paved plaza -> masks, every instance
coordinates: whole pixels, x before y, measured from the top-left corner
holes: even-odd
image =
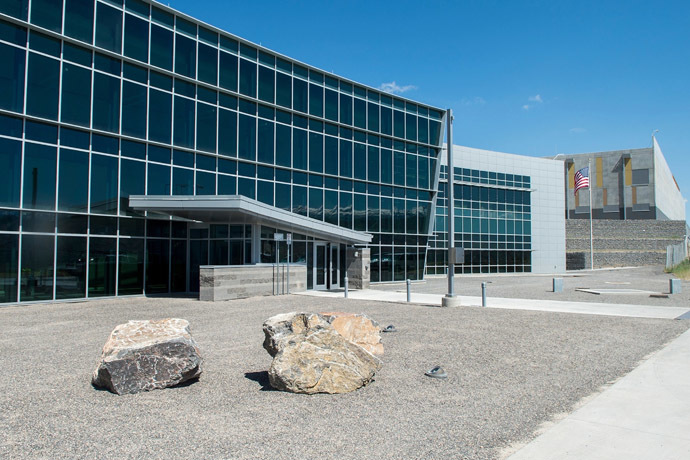
[[[62,458],[146,459],[183,458],[195,459],[432,458],[499,459],[535,437],[543,424],[570,413],[584,398],[600,392],[688,329],[688,321],[468,307],[445,309],[412,304],[302,296],[283,296],[212,303],[190,299],[150,298],[106,299],[99,301],[12,306],[0,309],[0,417],[0,457],[9,459]],[[385,326],[393,323],[399,332],[384,335],[384,366],[371,384],[351,394],[305,396],[270,390],[266,373],[272,358],[262,349],[262,321],[275,314],[295,310],[365,312]],[[155,319],[178,316],[187,319],[206,360],[200,381],[176,388],[120,397],[91,387],[90,376],[98,361],[101,347],[114,326],[132,319]],[[435,365],[442,365],[449,375],[447,380],[430,379],[422,374]]]

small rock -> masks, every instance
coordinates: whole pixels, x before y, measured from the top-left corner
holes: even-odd
[[[116,394],[130,394],[173,386],[197,377],[202,373],[201,366],[203,360],[197,345],[190,333],[188,320],[171,318],[155,321],[146,320],[140,321],[132,321],[117,326],[111,333],[103,348],[101,360],[92,377],[92,385],[105,388]]]
[[[383,345],[381,342],[380,327],[378,323],[364,314],[349,313],[343,312],[325,312],[321,314],[335,329],[339,333],[345,338],[351,342],[360,346],[369,352],[375,355],[383,355],[384,351]]]
[[[263,325],[263,329],[265,336],[263,346],[271,356],[275,356],[282,347],[286,341],[290,339],[294,334],[302,334],[305,330],[320,327],[330,327],[325,318],[315,313],[292,312],[283,314],[276,315],[266,320]]]

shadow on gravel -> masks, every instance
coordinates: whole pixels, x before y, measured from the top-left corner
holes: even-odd
[[[270,384],[268,375],[268,371],[260,371],[256,372],[245,372],[245,378],[256,382],[261,385],[261,391],[276,391]]]

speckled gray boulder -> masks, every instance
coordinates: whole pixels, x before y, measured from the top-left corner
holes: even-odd
[[[132,321],[117,326],[111,333],[103,349],[100,363],[93,374],[92,381],[94,386],[105,388],[118,395],[135,393],[174,386],[197,377],[201,374],[202,357],[198,347],[190,333],[188,320],[171,318],[157,321]]]

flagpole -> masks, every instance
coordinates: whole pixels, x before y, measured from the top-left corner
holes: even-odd
[[[594,267],[593,254],[593,235],[592,212],[592,199],[593,189],[592,185],[593,181],[593,174],[591,166],[591,157],[588,161],[589,183],[589,206],[590,228],[590,267],[593,271]]]

